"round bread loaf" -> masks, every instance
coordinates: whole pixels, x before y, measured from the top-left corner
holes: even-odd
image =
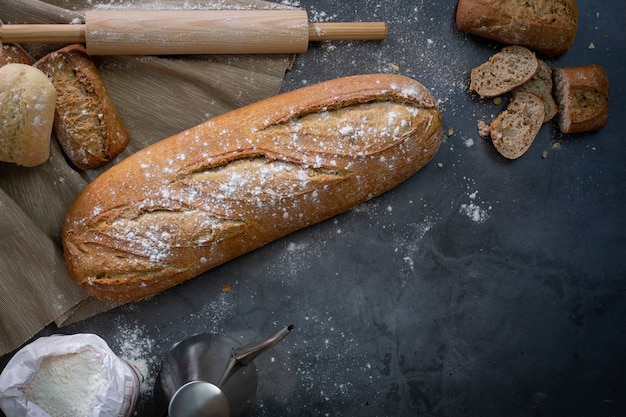
[[[19,165],[30,167],[44,163],[50,157],[50,141],[55,111],[56,97],[57,93],[51,82],[43,72],[29,65],[11,63],[0,68],[0,161],[15,163]]]

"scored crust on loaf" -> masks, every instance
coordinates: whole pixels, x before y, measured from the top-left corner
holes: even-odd
[[[53,131],[67,157],[79,168],[84,169],[96,168],[108,162],[125,149],[130,139],[129,135],[125,128],[94,63],[82,45],[74,44],[50,53],[33,64],[49,76],[57,90],[57,109]]]
[[[549,121],[557,114],[557,106],[552,94],[553,88],[552,71],[548,64],[541,60],[539,60],[539,68],[533,77],[523,84],[513,90],[514,91],[523,91],[531,93],[541,98],[545,108],[544,124]]]
[[[540,98],[533,94],[525,92],[515,92],[512,99],[505,110],[498,115],[492,122],[490,126],[490,134],[495,148],[501,155],[508,159],[516,159],[523,155],[531,146],[543,123],[545,111],[543,103]]]
[[[86,188],[70,207],[64,224],[63,239],[65,256],[70,274],[88,292],[97,298],[119,301],[135,300],[164,290],[289,233],[341,213],[394,187],[412,175],[432,159],[441,144],[441,119],[434,96],[417,81],[400,75],[373,74],[336,79],[279,95],[219,116],[137,152],[103,173]]]
[[[507,44],[524,46],[538,53],[554,56],[561,55],[568,51],[575,39],[578,23],[578,7],[575,0],[459,0],[456,15],[456,24],[461,31]]]
[[[604,127],[608,119],[608,96],[609,92],[608,77],[601,66],[593,64],[563,68],[557,68],[553,69],[554,89],[554,94],[558,107],[557,122],[560,130],[564,133],[577,133],[598,130]]]
[[[56,92],[52,84],[45,74],[29,65],[13,63],[0,67],[0,161],[15,163],[22,166],[31,167],[39,165],[47,161],[50,155],[50,142],[55,111]]]
[[[482,97],[495,97],[508,92],[529,80],[537,71],[539,67],[539,62],[534,53],[526,48],[521,46],[514,45],[502,48],[501,50],[490,57],[487,61],[471,70],[470,88]]]

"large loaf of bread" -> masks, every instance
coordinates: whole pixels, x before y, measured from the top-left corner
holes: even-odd
[[[108,170],[86,187],[68,210],[63,233],[64,250],[69,273],[91,295],[104,300],[131,301],[157,293],[287,234],[345,211],[394,187],[415,173],[433,158],[441,143],[441,119],[435,99],[423,85],[402,75],[371,74],[336,79],[279,95],[216,117],[137,152]]]

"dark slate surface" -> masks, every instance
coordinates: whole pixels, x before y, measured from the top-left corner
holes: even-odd
[[[388,21],[390,36],[383,42],[341,42],[316,44],[297,58],[283,85],[285,90],[336,77],[371,72],[398,72],[421,81],[439,99],[445,130],[451,133],[431,164],[396,189],[331,220],[293,234],[171,290],[60,330],[65,333],[92,332],[102,336],[118,354],[138,364],[145,374],[144,389],[134,416],[157,416],[150,392],[163,355],[177,342],[199,332],[223,333],[248,343],[268,335],[291,322],[297,329],[276,347],[255,361],[259,376],[258,396],[249,416],[568,416],[626,416],[626,167],[626,147],[623,127],[626,54],[624,28],[626,13],[621,0],[580,1],[580,26],[575,44],[565,56],[547,62],[553,67],[597,63],[605,68],[610,80],[610,115],[607,127],[596,133],[562,136],[553,123],[544,126],[529,152],[517,161],[505,161],[476,131],[476,120],[489,121],[502,107],[468,93],[469,71],[496,51],[499,45],[457,32],[454,22],[456,1],[405,0],[344,2],[304,0],[289,3],[306,9],[314,21]],[[50,327],[42,335],[58,331]]]

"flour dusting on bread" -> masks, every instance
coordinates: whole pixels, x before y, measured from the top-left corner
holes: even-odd
[[[194,277],[211,268],[287,234],[345,211],[392,188],[412,175],[433,158],[441,142],[441,118],[431,93],[417,81],[398,75],[372,74],[329,81],[277,96],[225,114],[153,145],[129,157],[104,173],[89,185],[71,206],[65,224],[63,237],[66,260],[71,274],[88,292],[99,298],[121,301],[145,297]]]

